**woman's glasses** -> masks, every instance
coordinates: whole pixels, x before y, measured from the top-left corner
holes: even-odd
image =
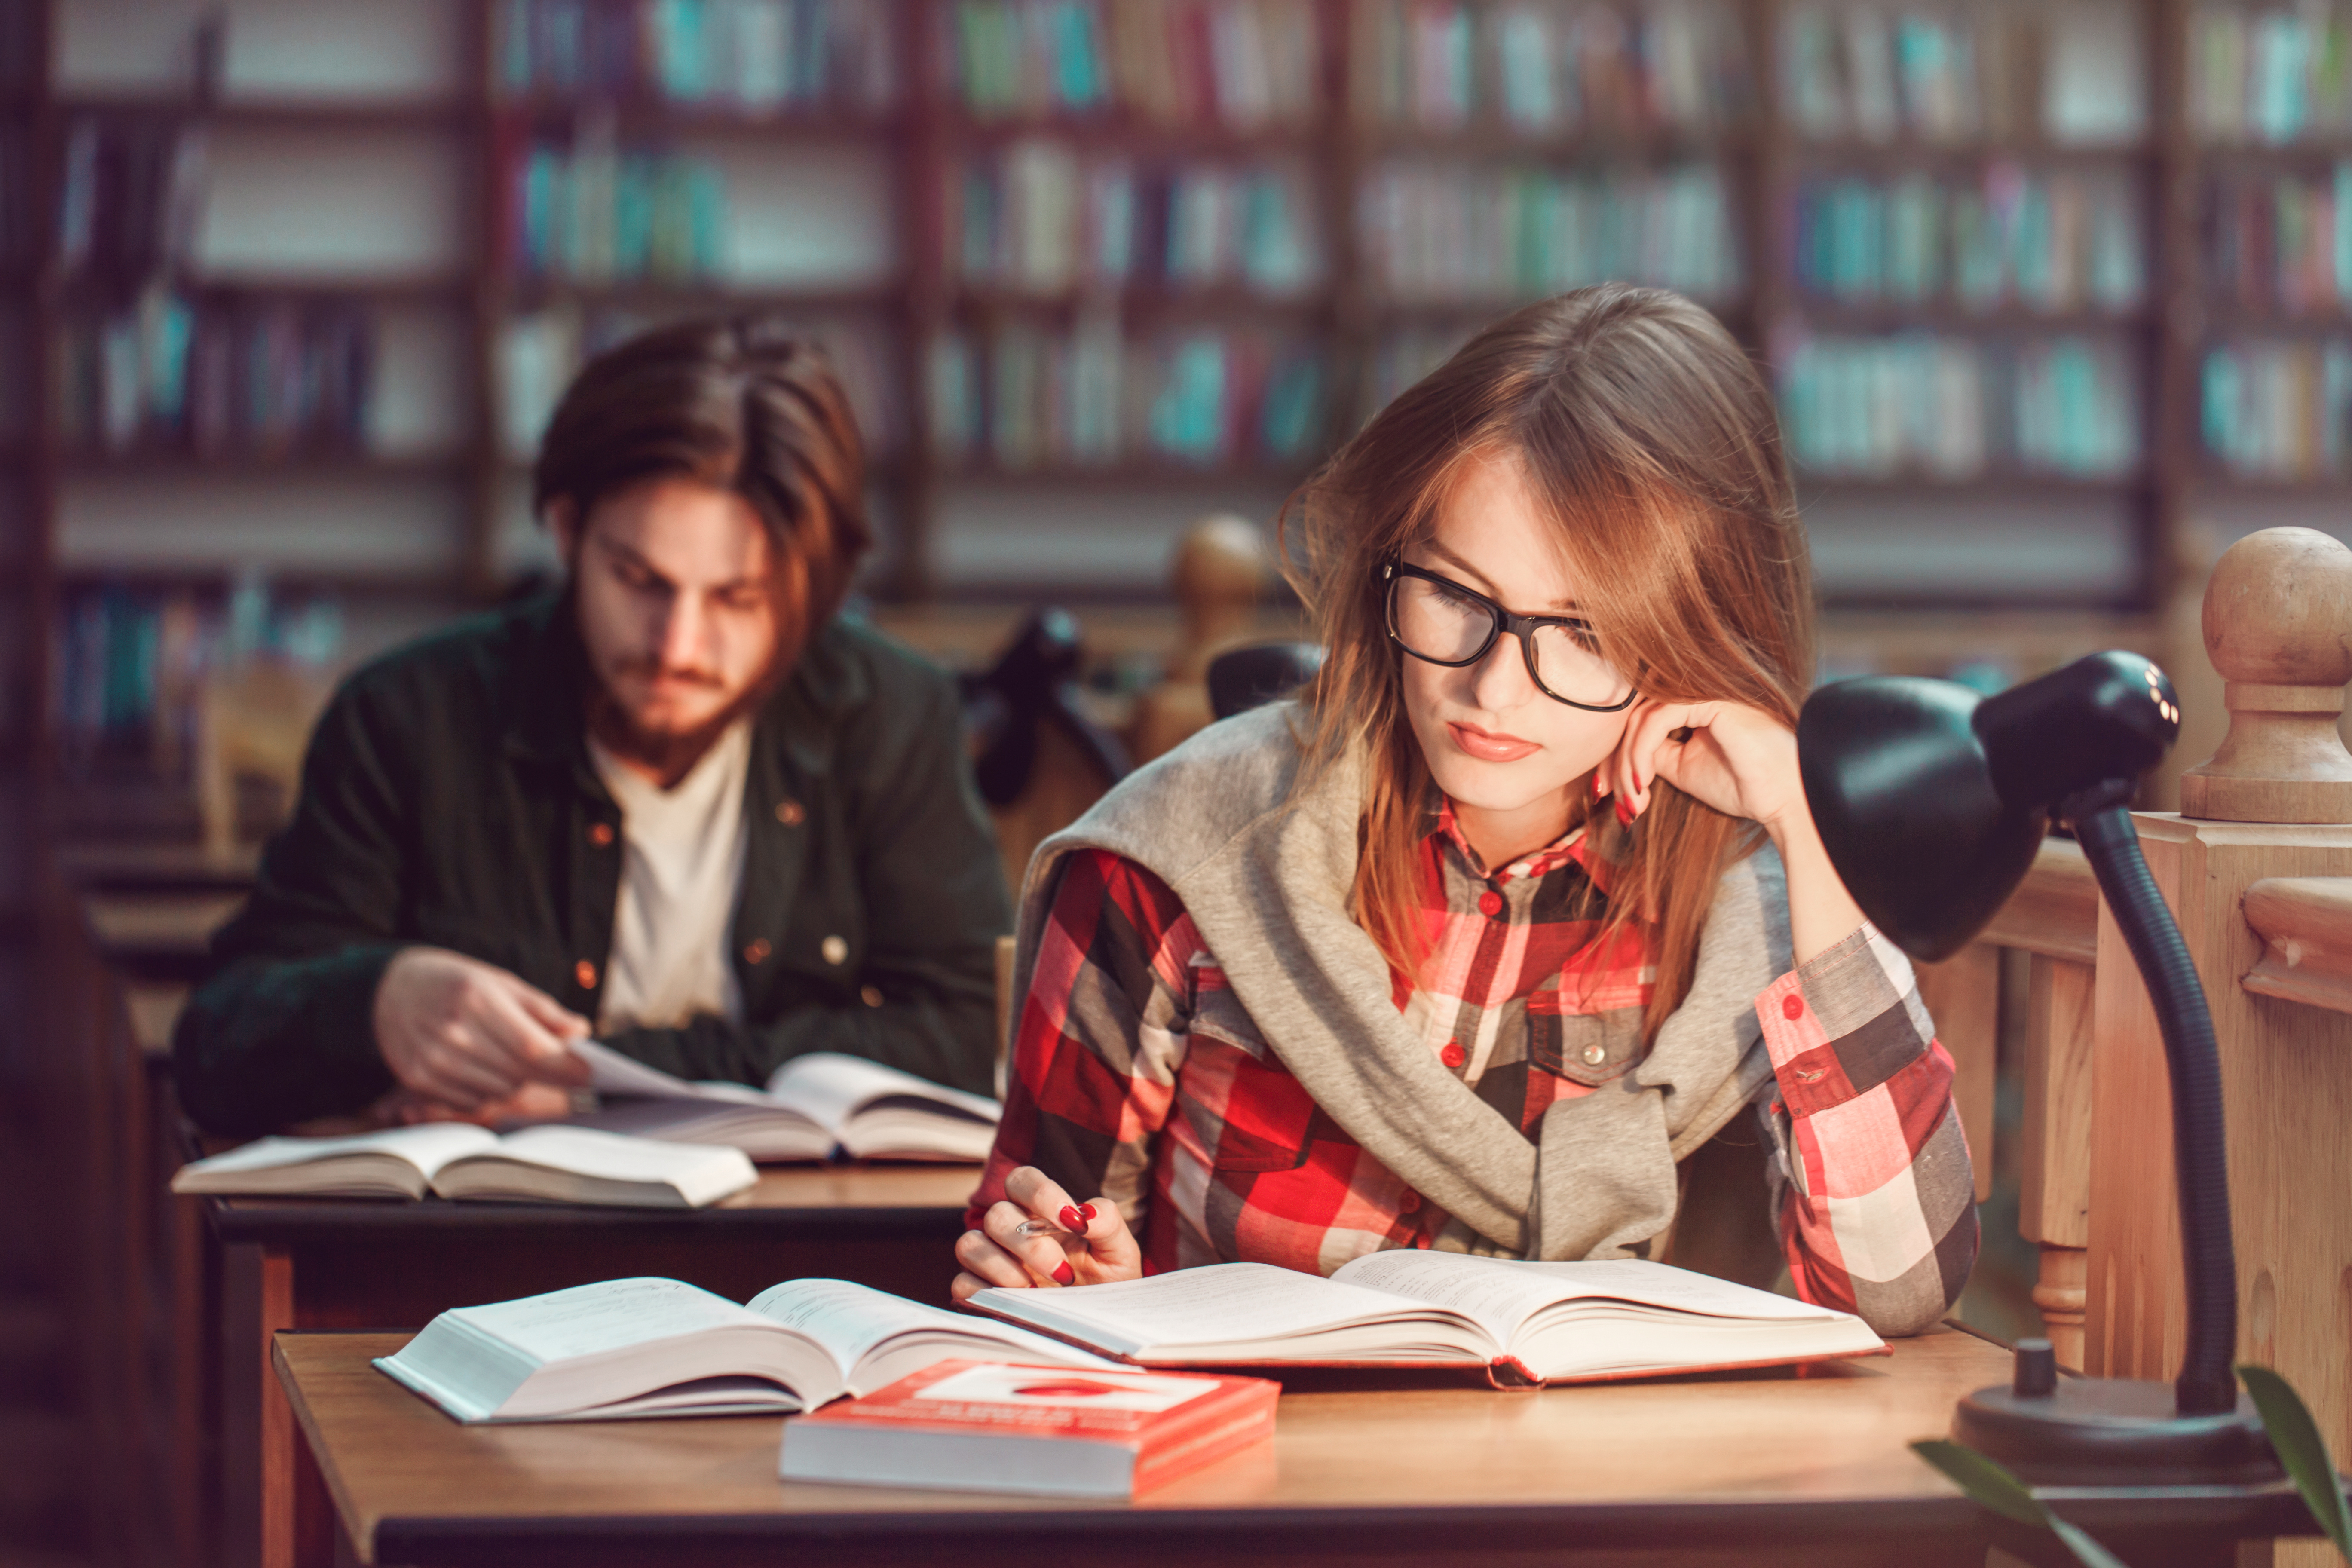
[[[1444,577],[1391,558],[1381,565],[1389,634],[1407,654],[1449,668],[1471,666],[1485,658],[1498,637],[1507,632],[1519,639],[1532,680],[1548,697],[1577,709],[1603,712],[1622,710],[1635,700],[1632,683],[1597,653],[1589,625],[1574,616],[1520,616],[1471,589]]]

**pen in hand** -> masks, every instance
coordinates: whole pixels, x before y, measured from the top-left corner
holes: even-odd
[[[1036,1167],[1021,1167],[1005,1178],[1004,1196],[987,1209],[978,1228],[968,1231],[956,1243],[956,1258],[962,1269],[953,1284],[953,1295],[960,1300],[984,1288],[1024,1289],[1062,1287],[1137,1278],[1142,1273],[1140,1250],[1118,1205],[1103,1197],[1080,1204]]]

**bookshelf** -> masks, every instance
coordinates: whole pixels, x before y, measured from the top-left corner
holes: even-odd
[[[1266,517],[1326,449],[1493,314],[1523,299],[1611,276],[1662,283],[1700,297],[1766,362],[1780,393],[1832,626],[1831,668],[2038,669],[2055,647],[2159,643],[2168,608],[2231,533],[2275,521],[2326,521],[2352,462],[2352,89],[2340,80],[2347,12],[2262,1],[1462,0],[431,0],[28,5],[51,27],[0,113],[0,256],[29,371],[0,393],[0,468],[25,523],[9,723],[88,766],[61,796],[69,826],[129,812],[153,733],[138,685],[102,678],[120,647],[304,647],[355,658],[551,564],[527,508],[527,459],[549,405],[582,357],[640,325],[724,309],[793,321],[833,347],[870,437],[880,550],[866,590],[900,620],[929,605],[1055,598],[1110,605],[1155,596],[1168,539],[1210,509]],[[142,223],[65,224],[79,159],[162,183]],[[169,199],[176,150],[194,142],[187,200]]]

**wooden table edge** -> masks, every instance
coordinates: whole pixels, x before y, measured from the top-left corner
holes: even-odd
[[[460,1231],[476,1235],[495,1231],[613,1233],[674,1229],[682,1224],[705,1232],[755,1232],[764,1237],[797,1233],[823,1238],[845,1233],[894,1231],[903,1235],[934,1234],[950,1242],[963,1232],[963,1207],[927,1205],[679,1209],[591,1205],[358,1199],[286,1201],[228,1198],[216,1194],[202,1194],[208,1225],[222,1244],[282,1245],[353,1239],[384,1233],[411,1234]]]
[[[363,1563],[397,1563],[404,1568],[507,1568],[526,1542],[532,1560],[562,1560],[584,1567],[631,1561],[651,1542],[668,1552],[849,1543],[914,1550],[973,1536],[1087,1530],[1090,1554],[1108,1544],[1161,1536],[1178,1524],[1195,1542],[1247,1543],[1258,1557],[1283,1549],[1460,1552],[1468,1541],[1487,1551],[1733,1548],[1754,1542],[1759,1510],[1770,1510],[1776,1526],[1825,1542],[1858,1542],[1928,1531],[1985,1533],[1995,1518],[1957,1491],[1934,1499],[1811,1498],[1784,1501],[1742,1498],[1367,1507],[1347,1504],[1168,1509],[1119,1501],[1036,1500],[1040,1506],[895,1512],[887,1510],[705,1514],[384,1516],[362,1534],[339,1471],[321,1458],[317,1467],[332,1500],[338,1530]],[[2045,1489],[2040,1494],[2067,1519],[2089,1530],[2232,1529],[2244,1537],[2314,1535],[2316,1529],[2291,1482],[2267,1486],[2113,1489]],[[374,1331],[281,1331],[272,1336],[271,1361],[306,1444],[320,1457],[324,1443],[280,1342],[291,1333],[331,1338]]]
[[[375,1562],[373,1540],[362,1540],[352,1531],[356,1510],[343,1486],[340,1472],[323,1461],[324,1445],[308,1402],[286,1358],[280,1341],[291,1331],[278,1330],[270,1335],[270,1359],[278,1384],[290,1405],[301,1441],[318,1462],[315,1467],[330,1494],[337,1533],[351,1545],[362,1563]]]

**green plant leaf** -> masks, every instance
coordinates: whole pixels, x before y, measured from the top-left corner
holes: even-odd
[[[2052,1514],[2051,1529],[2085,1568],[2126,1568],[2120,1559],[2079,1528]]]
[[[1952,1480],[1966,1495],[1982,1506],[2013,1521],[2052,1531],[2085,1568],[2127,1568],[2120,1560],[2084,1531],[2051,1512],[2013,1473],[1997,1462],[1963,1446],[1942,1440],[1922,1440],[1909,1445],[1923,1459]]]
[[[2315,1420],[2293,1387],[2274,1369],[2248,1363],[2236,1369],[2255,1405],[2272,1444],[2321,1530],[2348,1561],[2352,1563],[2352,1513]]]
[[[1961,1445],[1943,1440],[1922,1440],[1909,1445],[1923,1459],[1950,1479],[1964,1493],[1981,1505],[2016,1522],[2045,1529],[2051,1528],[2053,1517],[2016,1476],[1997,1462]]]

